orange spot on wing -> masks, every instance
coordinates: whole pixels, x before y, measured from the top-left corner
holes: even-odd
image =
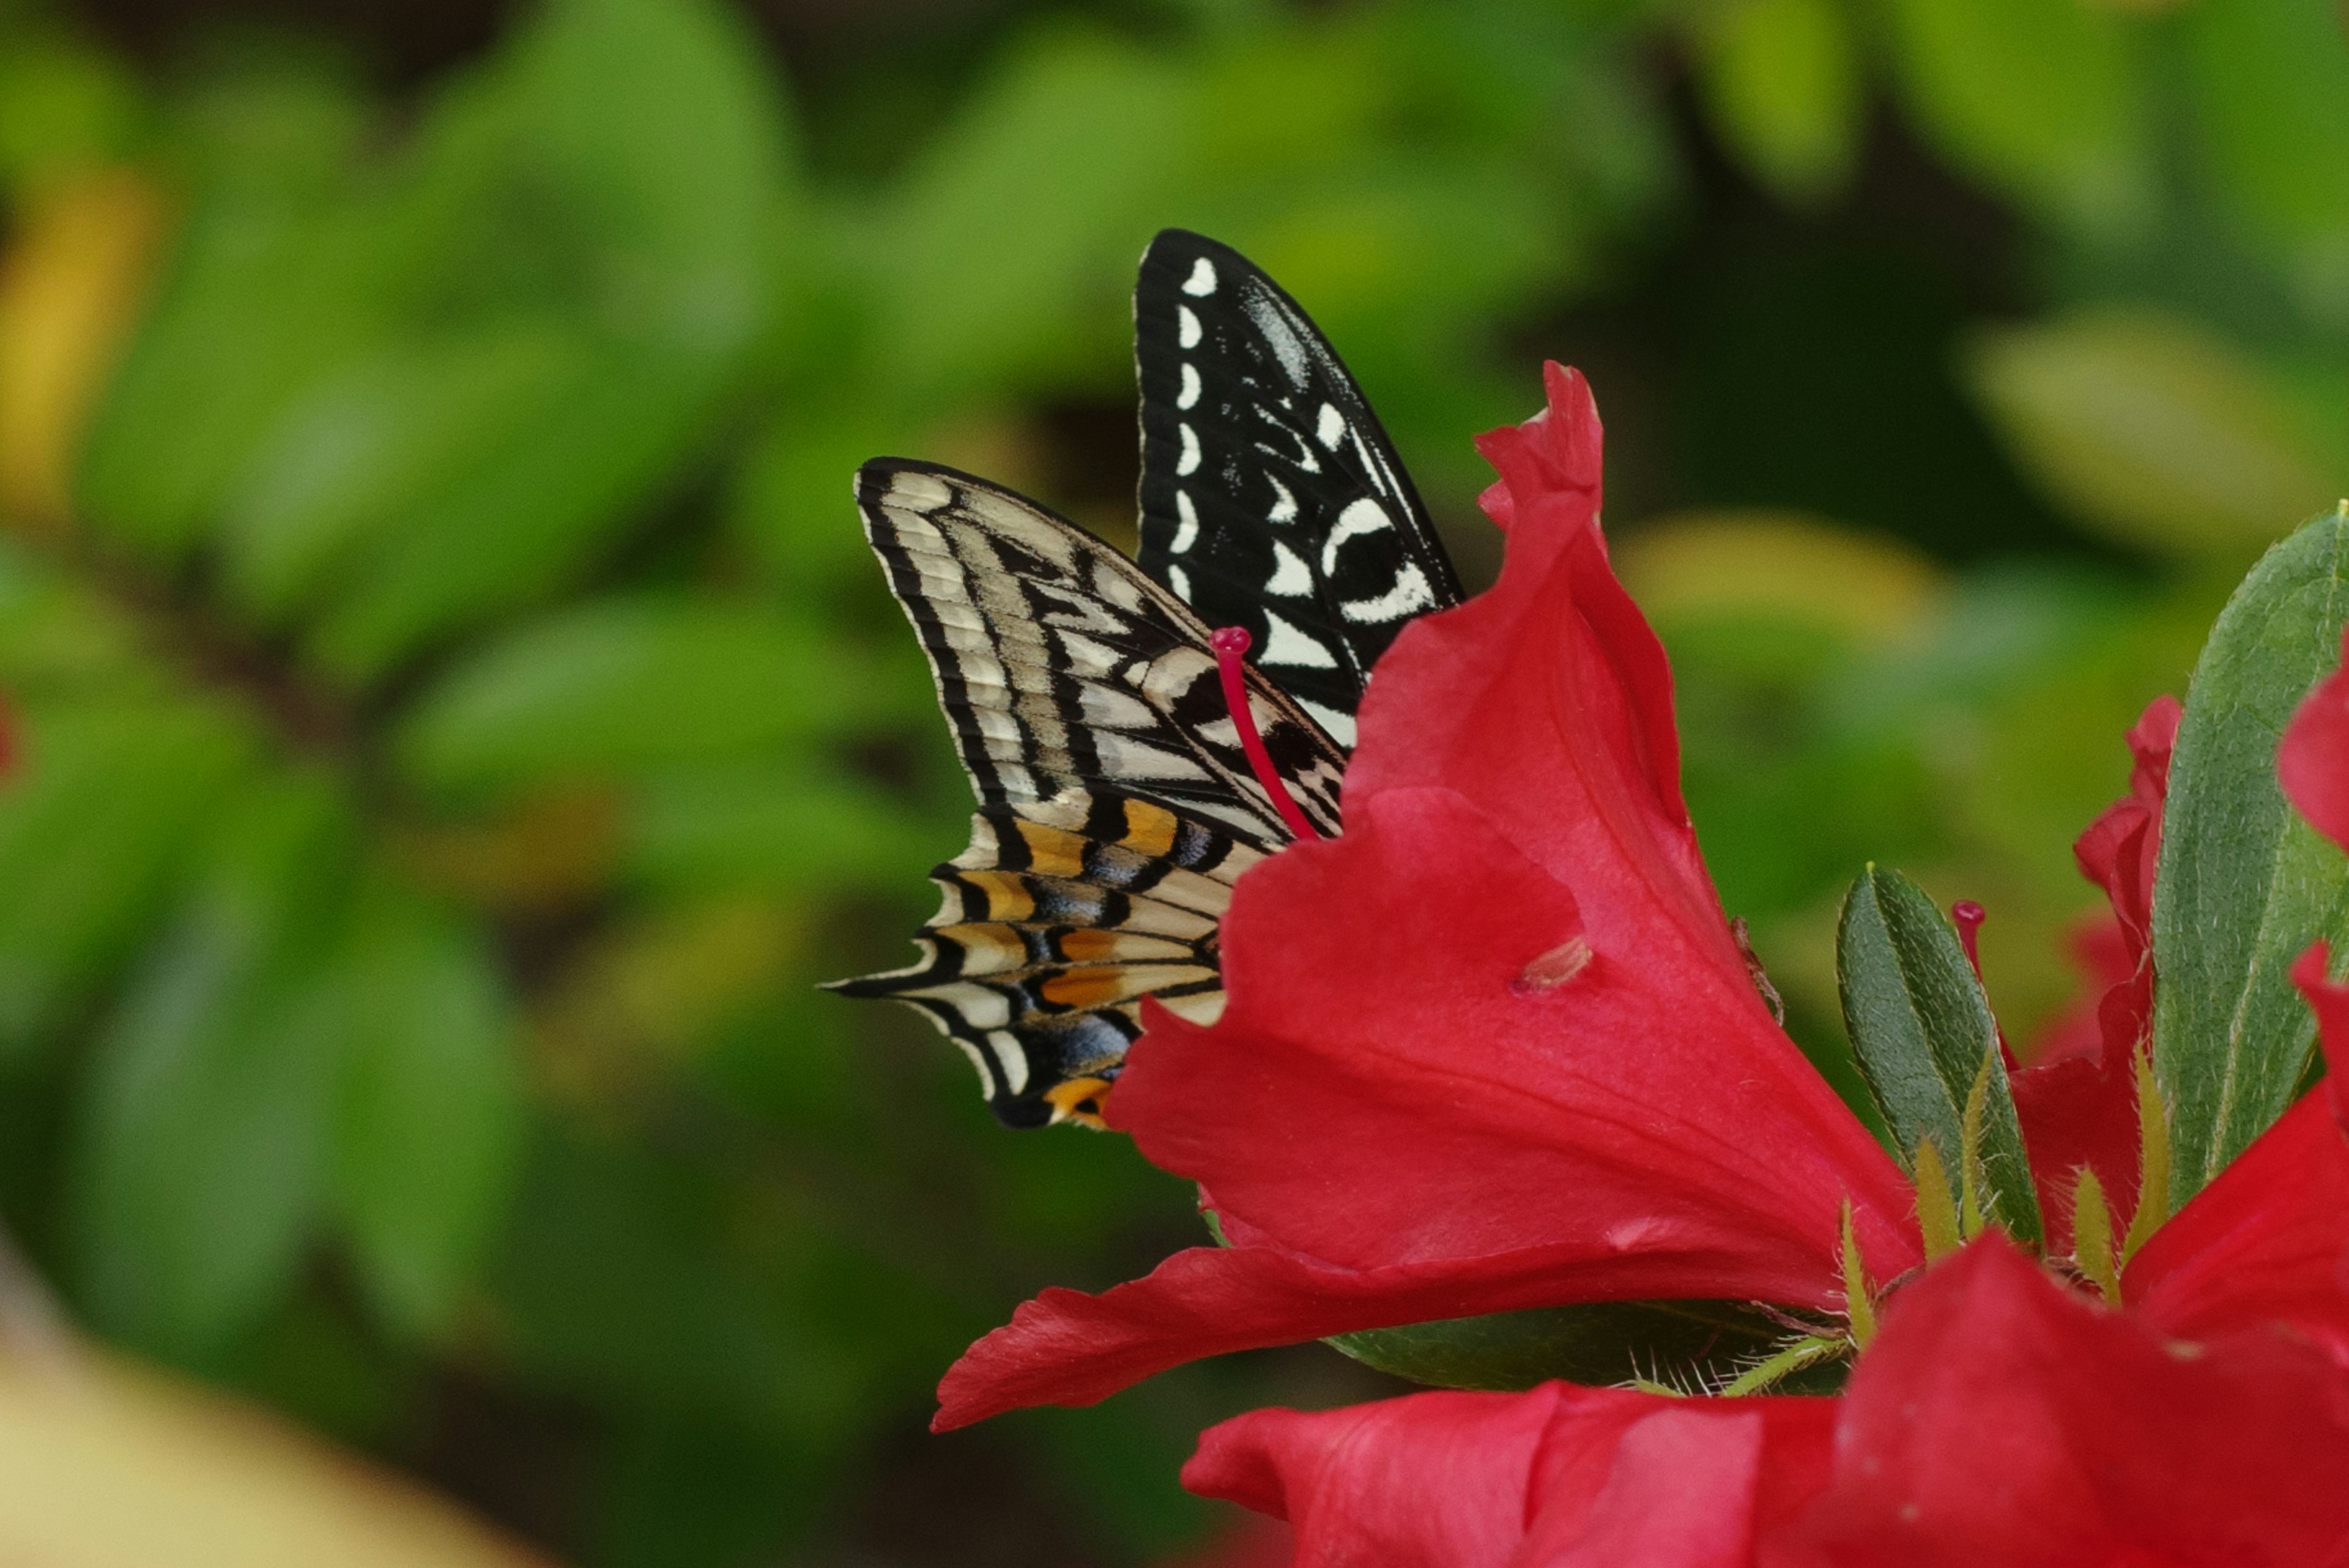
[[[1166,855],[1173,848],[1178,824],[1174,815],[1161,808],[1138,800],[1129,799],[1124,802],[1126,834],[1122,841],[1123,846],[1145,857],[1154,858]]]
[[[1032,871],[1041,875],[1068,878],[1082,877],[1085,840],[1077,834],[1022,818],[1018,821],[1018,830],[1030,849]]]
[[[1082,1076],[1061,1083],[1046,1091],[1043,1097],[1054,1107],[1054,1121],[1074,1121],[1098,1129],[1104,1126],[1100,1115],[1102,1097],[1109,1087],[1109,1080],[1097,1076]]]
[[[1039,990],[1046,1000],[1072,1010],[1081,1011],[1097,1008],[1123,1000],[1133,993],[1129,979],[1123,968],[1112,966],[1069,970],[1044,981]]]
[[[1034,898],[1018,874],[999,870],[984,869],[960,872],[960,879],[967,885],[979,891],[987,900],[988,915],[997,921],[1014,921],[1026,919],[1035,911]]]

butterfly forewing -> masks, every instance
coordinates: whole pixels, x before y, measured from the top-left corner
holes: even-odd
[[[1301,308],[1268,276],[1232,249],[1183,230],[1159,234],[1143,257],[1134,303],[1143,448],[1140,564],[1214,627],[1241,625],[1252,635],[1255,659],[1342,744],[1351,747],[1354,714],[1373,662],[1410,618],[1461,601],[1458,581],[1409,479],[1350,373]]]
[[[1140,998],[1147,993],[1194,1018],[1212,1017],[1222,1002],[1215,937],[1235,877],[1290,836],[1243,751],[1199,618],[1115,550],[1036,504],[980,480],[937,466],[880,459],[859,472],[857,493],[868,536],[931,662],[936,691],[980,804],[968,850],[934,873],[946,898],[919,938],[922,958],[908,969],[842,984],[851,993],[895,996],[920,1008],[977,1060],[997,1114],[1015,1125],[1086,1116],[1139,1027]],[[1322,833],[1336,833],[1342,753],[1317,724],[1257,670],[1246,672],[1250,713],[1291,796]]]

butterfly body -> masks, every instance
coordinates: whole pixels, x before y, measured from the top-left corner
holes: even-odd
[[[1353,711],[1375,659],[1408,618],[1460,598],[1448,562],[1374,416],[1304,312],[1235,252],[1182,231],[1166,231],[1145,254],[1135,299],[1143,446],[1140,564],[1037,504],[974,476],[909,460],[876,459],[859,471],[855,493],[867,536],[918,637],[978,803],[968,848],[931,874],[944,895],[908,968],[835,984],[847,994],[892,997],[917,1007],[973,1058],[998,1117],[1013,1126],[1098,1119],[1099,1103],[1141,1026],[1144,997],[1202,1023],[1222,1010],[1218,928],[1238,876],[1295,836],[1259,767],[1282,787],[1305,827],[1333,836]],[[1257,659],[1228,692],[1211,637],[1231,625],[1248,630]],[[1235,710],[1242,701],[1263,755],[1253,763]]]

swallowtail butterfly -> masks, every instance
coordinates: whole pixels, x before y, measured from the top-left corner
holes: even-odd
[[[1134,299],[1143,453],[1139,566],[1073,524],[1005,489],[937,465],[879,458],[859,471],[855,491],[866,534],[929,659],[939,699],[979,802],[968,848],[933,873],[944,904],[916,939],[922,958],[905,970],[834,983],[847,994],[893,997],[918,1007],[973,1056],[997,1116],[1013,1127],[1097,1118],[1099,1101],[1140,1029],[1142,996],[1201,1023],[1222,1010],[1216,930],[1238,874],[1302,832],[1337,833],[1340,781],[1371,665],[1408,619],[1462,599],[1457,580],[1411,482],[1351,377],[1303,310],[1267,275],[1226,245],[1168,229],[1144,253]]]

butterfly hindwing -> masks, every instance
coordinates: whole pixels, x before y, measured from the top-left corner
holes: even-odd
[[[1096,1116],[1099,1099],[1140,1030],[1140,998],[1146,993],[1193,1022],[1212,1023],[1223,1006],[1216,935],[1237,877],[1264,855],[1228,831],[1133,796],[1071,790],[1049,801],[986,807],[974,816],[970,847],[932,874],[944,895],[940,909],[916,940],[923,956],[907,969],[838,984],[849,994],[894,997],[916,1006],[973,1057],[998,1117],[1015,1127]]]
[[[856,490],[868,536],[931,662],[936,689],[980,804],[968,849],[934,873],[946,899],[917,940],[923,957],[908,969],[841,984],[851,994],[895,996],[920,1008],[977,1060],[997,1115],[1015,1125],[1087,1116],[1139,1026],[1140,997],[1148,993],[1193,1018],[1211,1018],[1222,1003],[1215,934],[1237,875],[1290,836],[1246,758],[1203,624],[1187,606],[1099,539],[1012,492],[938,466],[878,459],[859,472]],[[1343,754],[1319,727],[1259,671],[1245,671],[1250,714],[1292,799],[1323,834],[1335,834]]]
[[[1230,248],[1183,230],[1159,234],[1143,258],[1134,303],[1143,448],[1140,564],[1213,626],[1239,625],[1251,632],[1255,659],[1340,742],[1351,747],[1354,712],[1374,661],[1410,618],[1462,601],[1458,580],[1404,470],[1352,378],[1304,311],[1266,275]]]

